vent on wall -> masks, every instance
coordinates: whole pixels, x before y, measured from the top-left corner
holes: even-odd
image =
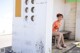
[[[25,5],[28,7],[25,7],[25,14],[28,14],[28,12],[31,12],[30,18],[29,15],[25,15],[24,18],[25,16],[25,21],[29,20],[28,19],[28,18],[33,22],[35,17],[34,14],[34,7],[35,9],[34,4],[34,0],[25,0]],[[28,4],[31,4],[33,6],[30,7],[29,8]],[[29,3],[29,2],[30,2],[31,3]]]

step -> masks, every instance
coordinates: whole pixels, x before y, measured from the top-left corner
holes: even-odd
[[[62,50],[56,49],[56,48],[52,50],[52,53],[66,53],[75,47],[76,47],[76,45],[71,43],[72,44],[67,45],[67,48],[63,48]]]

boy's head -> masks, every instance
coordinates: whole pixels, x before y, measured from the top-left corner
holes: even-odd
[[[57,15],[58,20],[61,21],[63,19],[63,15],[59,13]]]

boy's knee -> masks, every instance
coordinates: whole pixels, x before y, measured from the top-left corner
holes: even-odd
[[[63,36],[63,33],[59,33],[60,36]]]
[[[63,35],[63,33],[59,33],[62,35]]]

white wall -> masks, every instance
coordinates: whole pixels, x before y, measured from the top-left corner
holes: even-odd
[[[29,12],[27,13],[25,13],[25,10],[24,10],[26,6],[25,4],[24,1],[26,0],[22,0],[22,13],[21,17],[15,17],[15,13],[14,15],[13,22],[13,44],[12,42],[13,46],[12,44],[13,51],[17,53],[22,53],[20,52],[25,53],[51,53],[51,48],[52,50],[51,45],[52,47],[51,43],[52,45],[51,39],[52,41],[51,36],[52,38],[52,32],[51,34],[52,28],[51,30],[52,26],[51,28],[52,20],[51,22],[52,18],[52,9],[50,8],[54,7],[52,5],[52,3],[53,5],[52,0],[37,0],[34,2],[36,3],[32,5],[30,2],[30,0],[29,1],[29,5],[28,3],[27,7],[29,7]],[[33,5],[35,8],[35,9],[34,13],[31,13],[30,9]],[[34,18],[34,22],[30,20],[31,15],[32,15],[36,16]],[[29,16],[27,21],[25,21],[25,15],[28,15]],[[14,6],[14,14],[15,12],[15,5]],[[14,3],[15,4],[15,0]],[[51,6],[49,6],[50,4]]]
[[[75,39],[75,35],[76,23],[76,3],[71,3],[67,2],[65,5],[65,10],[64,8],[65,12],[65,30],[70,31],[72,32],[70,36],[70,39]]]

